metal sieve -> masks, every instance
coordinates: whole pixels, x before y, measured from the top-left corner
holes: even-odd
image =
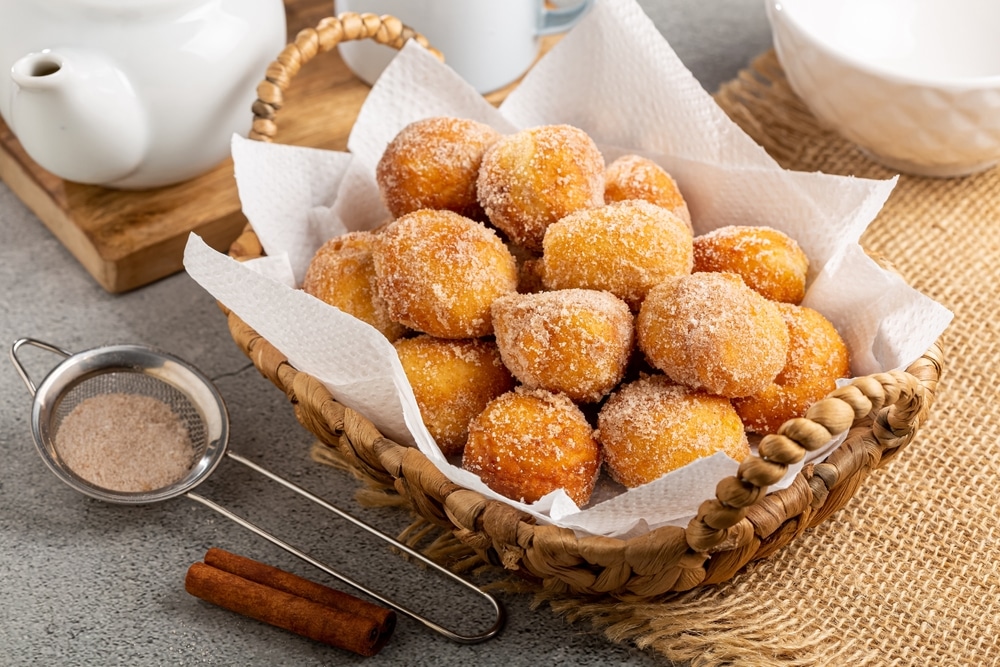
[[[211,380],[188,363],[170,354],[140,345],[116,345],[97,348],[73,354],[49,343],[22,337],[14,342],[9,353],[10,359],[33,398],[31,425],[34,443],[45,464],[59,478],[76,491],[103,501],[128,505],[147,504],[184,496],[208,507],[304,561],[455,642],[466,644],[479,643],[496,635],[504,624],[505,612],[496,598],[407,546],[299,486],[228,450],[229,416],[224,400]],[[278,483],[384,541],[488,600],[495,614],[493,625],[484,632],[472,635],[456,633],[399,603],[387,598],[314,558],[213,501],[192,491],[216,469],[225,456]],[[157,399],[168,405],[186,426],[197,455],[197,461],[182,478],[166,487],[146,492],[127,492],[111,490],[95,485],[75,473],[64,463],[55,446],[56,436],[63,421],[78,404],[91,397],[109,393],[137,394]],[[18,351],[25,345],[37,347],[65,358],[36,387],[18,356]]]

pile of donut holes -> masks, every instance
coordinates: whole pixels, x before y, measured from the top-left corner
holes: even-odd
[[[722,451],[738,461],[750,454],[747,433],[768,434],[827,394],[849,371],[848,349],[832,324],[817,311],[802,306],[809,260],[794,239],[772,228],[734,224],[694,237],[689,209],[674,179],[653,160],[628,154],[607,164],[595,143],[583,130],[567,125],[544,125],[503,136],[483,123],[451,117],[432,117],[406,125],[386,147],[375,176],[391,220],[374,231],[353,232],[330,240],[316,252],[301,286],[306,292],[374,326],[394,344],[428,429],[445,455],[457,458],[494,490],[514,500],[532,502],[560,488],[581,507],[587,504],[602,469],[627,488],[646,484],[692,461]]]

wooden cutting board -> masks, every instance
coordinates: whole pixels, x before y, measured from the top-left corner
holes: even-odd
[[[0,119],[0,178],[35,214],[102,287],[113,294],[132,290],[182,270],[182,253],[190,231],[199,234],[212,247],[225,252],[246,223],[238,198],[230,159],[200,177],[174,186],[142,191],[122,191],[64,181],[38,166],[29,158],[7,126]],[[336,51],[318,56],[299,72],[286,95],[286,102],[278,118],[279,130],[278,139],[281,143],[344,151],[350,130],[369,89],[346,68]],[[290,38],[301,29],[314,26],[332,11],[329,0],[285,0]],[[494,104],[501,102],[514,85],[486,96]],[[550,49],[556,38],[544,38],[543,51]]]

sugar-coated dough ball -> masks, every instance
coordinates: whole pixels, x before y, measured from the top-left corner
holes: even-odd
[[[691,216],[686,202],[672,176],[652,160],[638,155],[628,154],[620,157],[607,166],[605,176],[605,202],[609,203],[634,199],[644,200],[663,207],[671,211],[686,222],[687,226],[691,229]]]
[[[804,299],[806,279],[809,263],[808,258],[795,240],[782,232],[769,227],[733,225],[719,228],[694,239],[694,271],[734,272],[740,275],[748,286],[771,300],[798,304]]]
[[[375,273],[372,252],[375,236],[370,232],[351,232],[328,241],[318,249],[311,261],[303,281],[302,290],[371,325],[392,341],[403,335],[408,329],[391,319],[385,302],[378,293],[375,281]]]
[[[467,439],[469,422],[485,408],[489,401],[514,388],[514,379],[503,364],[496,346],[492,341],[484,339],[452,340],[422,335],[398,340],[393,344],[414,393],[423,421],[445,455],[449,456],[461,453]]]
[[[521,260],[518,265],[518,273],[519,277],[517,291],[523,294],[535,293],[545,291],[544,280],[544,263],[542,257],[534,257]]]
[[[624,385],[613,393],[599,413],[597,437],[604,451],[606,468],[613,479],[630,488],[646,484],[690,463],[721,451],[740,462],[750,453],[742,422],[728,399],[673,384],[663,375],[653,375]]]
[[[501,297],[492,304],[492,314],[497,344],[505,364],[522,384],[531,388],[542,388],[565,394],[575,401],[584,402],[598,401],[620,382],[627,366],[634,338],[633,316],[625,303],[608,292],[577,289],[569,289],[531,294],[512,294]]]
[[[402,129],[387,146],[376,168],[376,179],[386,206],[395,218],[423,208],[450,210],[474,219],[480,219],[484,216],[477,199],[476,182],[484,151],[500,138],[500,134],[489,126],[472,120],[448,117],[432,117],[413,122]]]
[[[561,487],[579,507],[588,503],[601,467],[601,453],[591,427],[578,407],[567,396],[538,389],[530,390],[520,387],[495,399],[469,424],[469,437],[463,455],[463,468],[477,474],[487,486],[508,498],[530,503]]]
[[[477,182],[478,199],[491,222],[515,243],[536,251],[541,250],[543,237],[548,226],[572,212],[602,205],[604,200],[604,160],[595,143],[583,130],[567,125],[547,125],[528,129],[503,137],[489,148],[484,155]]]
[[[393,319],[419,331],[443,338],[472,338],[492,334],[490,306],[497,297],[516,290],[518,276],[515,260],[496,233],[482,224],[449,211],[424,209],[406,215],[391,223],[376,238],[373,254],[378,289]]]
[[[803,416],[810,406],[835,389],[837,379],[850,377],[850,364],[847,346],[832,323],[820,313],[810,308],[783,303],[778,305],[789,331],[790,342],[785,366],[772,383],[758,393],[751,396],[734,399],[733,403],[748,430],[762,434],[775,433],[787,419]]]
[[[692,237],[685,222],[665,208],[639,200],[628,200],[574,213],[551,225],[545,235],[543,252],[545,285],[550,289],[584,288],[609,291],[625,301],[633,310],[637,310],[651,288],[666,278],[690,273],[693,265]]]
[[[777,305],[747,287],[738,275],[730,273],[697,273],[668,279],[650,291],[637,317],[637,335],[639,347],[651,363],[677,383],[729,398],[756,394],[770,384],[785,365],[789,342],[788,329]]]
[[[518,284],[517,291],[523,293],[539,292],[545,289],[542,280],[542,272],[543,266],[540,253],[529,250],[519,245],[508,243],[507,247],[517,262],[518,274]]]

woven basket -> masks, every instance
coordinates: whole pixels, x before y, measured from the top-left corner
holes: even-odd
[[[665,526],[630,539],[577,535],[569,529],[537,524],[534,518],[510,506],[453,483],[416,448],[402,446],[384,437],[367,418],[339,404],[318,380],[293,368],[281,353],[231,312],[226,311],[232,337],[263,375],[288,395],[299,421],[323,443],[337,449],[358,474],[375,485],[395,489],[422,517],[451,531],[487,561],[539,581],[547,590],[589,594],[608,594],[627,599],[644,599],[728,580],[750,561],[766,558],[846,504],[870,471],[896,455],[911,441],[929,411],[942,367],[943,353],[938,343],[907,369],[856,378],[811,407],[804,418],[790,420],[760,442],[759,454],[741,462],[737,475],[720,480],[714,498],[706,499],[687,527]],[[275,118],[291,80],[303,64],[345,40],[369,39],[398,48],[409,38],[427,41],[392,17],[347,13],[322,20],[316,28],[303,30],[267,69],[266,80],[259,85],[251,138],[272,142],[277,132]],[[788,466],[843,432],[847,439],[822,463],[806,465],[788,488],[766,495],[766,488],[784,476]],[[230,247],[230,255],[240,261],[261,256],[264,251],[250,227]]]

